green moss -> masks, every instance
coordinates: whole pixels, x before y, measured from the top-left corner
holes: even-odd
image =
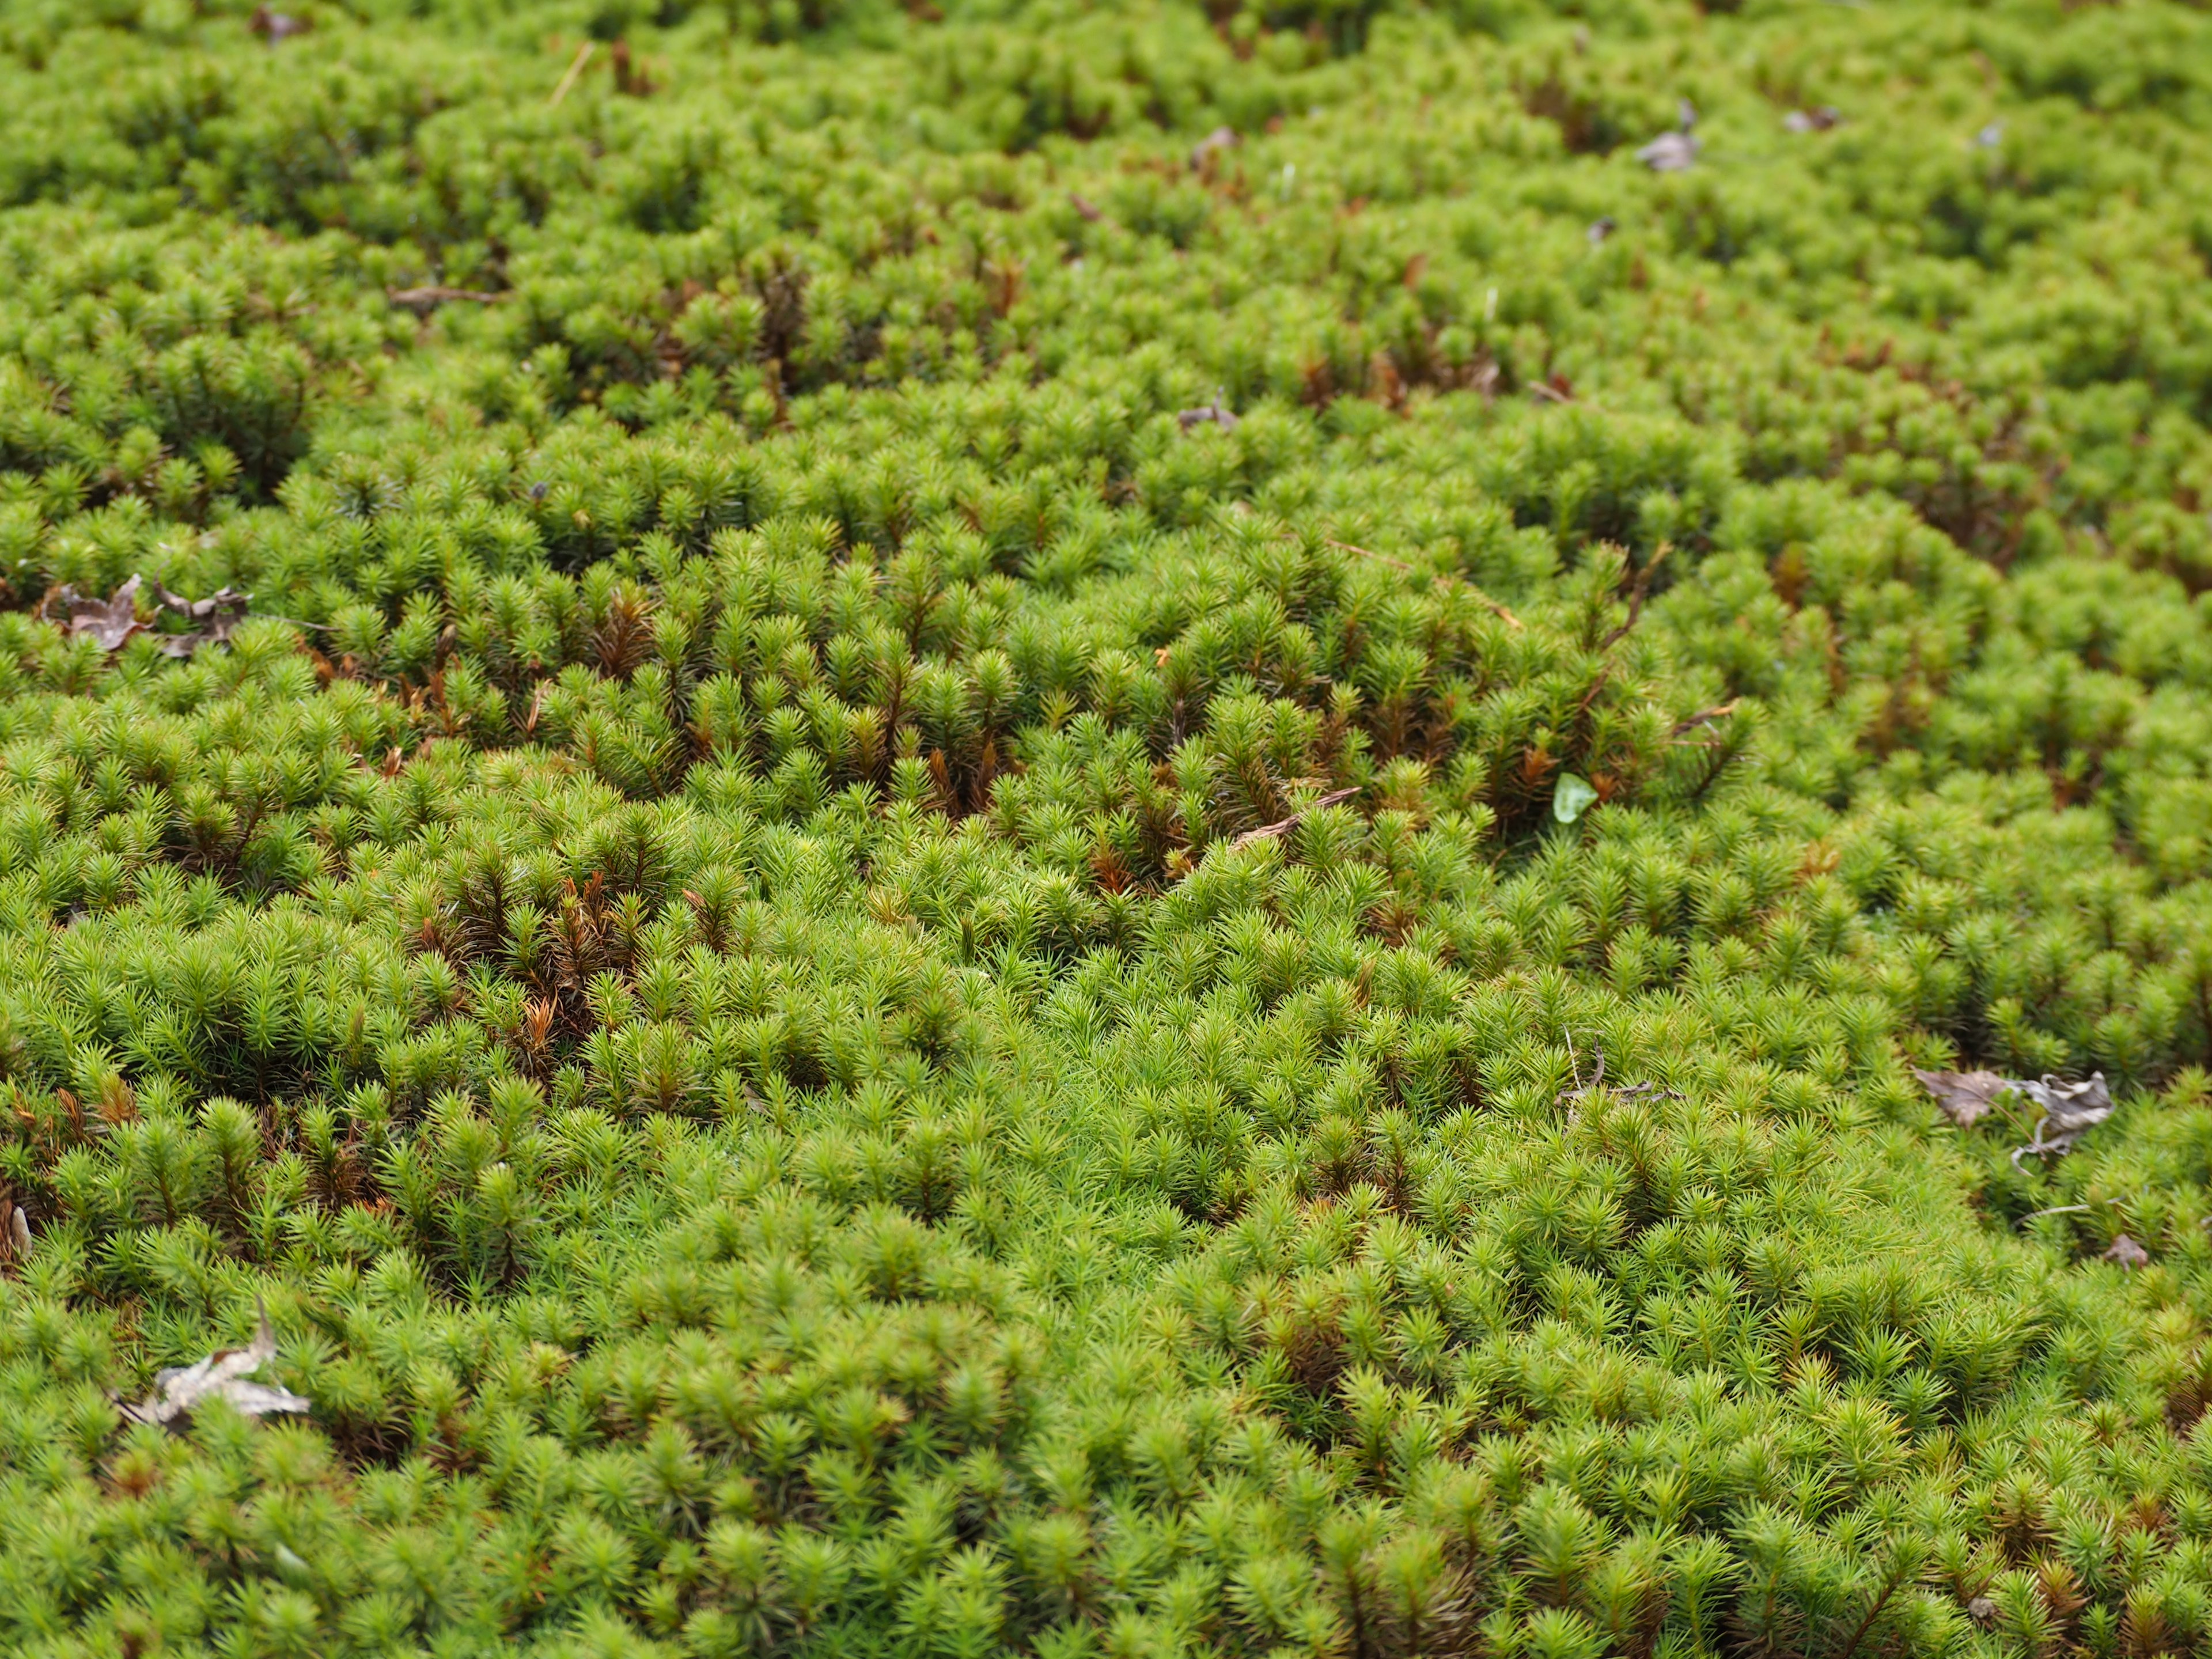
[[[2212,246],[2211,25],[2183,6],[1224,6],[313,3],[276,40],[240,6],[17,4],[0,21],[0,1646],[27,1655],[1574,1656],[2185,1653],[2212,1641],[2212,342],[2200,295]],[[2062,1158],[2014,1158],[2031,1121],[1942,1121],[1913,1066],[2106,1077],[2120,1109]],[[253,1423],[212,1405],[176,1435],[125,1421],[159,1370],[246,1340],[261,1303],[307,1420]],[[172,611],[110,653],[67,610],[137,575],[191,598],[247,590],[251,619],[184,659]],[[1635,160],[1688,98],[1704,149],[1679,174]]]

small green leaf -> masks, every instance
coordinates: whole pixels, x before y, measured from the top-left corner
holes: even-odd
[[[1592,785],[1577,775],[1563,774],[1555,787],[1553,805],[1553,814],[1556,821],[1562,823],[1574,823],[1587,808],[1598,799],[1597,793]]]

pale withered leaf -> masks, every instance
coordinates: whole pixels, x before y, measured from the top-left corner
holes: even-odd
[[[2151,1260],[2148,1251],[2128,1235],[2123,1233],[2117,1236],[2100,1258],[2130,1270],[2148,1265]]]
[[[2043,1111],[2030,1144],[2015,1150],[2011,1158],[2016,1168],[2023,1156],[2032,1153],[2045,1157],[2063,1154],[2086,1131],[2110,1117],[2115,1107],[2100,1071],[2085,1080],[2068,1083],[2048,1074],[2038,1080],[2019,1082],[2015,1086]]]
[[[155,1391],[142,1401],[123,1404],[122,1414],[130,1420],[167,1426],[185,1419],[203,1402],[218,1396],[246,1416],[302,1413],[311,1411],[313,1402],[277,1385],[253,1381],[253,1375],[276,1358],[275,1339],[264,1309],[257,1299],[258,1322],[255,1340],[244,1349],[215,1351],[191,1366],[166,1369],[156,1374]]]

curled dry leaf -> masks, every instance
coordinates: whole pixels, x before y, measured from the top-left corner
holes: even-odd
[[[275,1340],[264,1307],[257,1297],[258,1328],[253,1343],[243,1349],[216,1351],[191,1366],[165,1369],[157,1374],[154,1393],[143,1401],[121,1406],[123,1415],[130,1420],[167,1426],[187,1418],[203,1401],[220,1396],[244,1415],[255,1417],[307,1413],[313,1402],[279,1386],[252,1381],[252,1376],[276,1357]]]
[[[2031,1153],[2045,1157],[2064,1153],[2087,1130],[2108,1118],[2115,1108],[2100,1071],[2084,1081],[2068,1083],[2049,1075],[2034,1082],[2020,1081],[2014,1086],[2043,1110],[2029,1145],[2015,1149],[2011,1158],[2016,1169],[2023,1157]]]
[[[65,617],[70,636],[92,635],[104,651],[116,652],[144,627],[136,617],[136,601],[142,579],[134,574],[106,599],[80,595],[72,585],[64,585],[52,592],[41,609],[46,615]]]
[[[142,577],[135,574],[106,599],[80,595],[71,585],[53,589],[41,606],[42,616],[65,617],[70,636],[91,635],[106,652],[118,652],[137,634],[152,631],[137,617],[137,600],[144,584]],[[189,631],[158,635],[163,653],[178,659],[190,657],[202,644],[227,644],[236,625],[248,615],[249,595],[227,586],[201,600],[186,600],[157,583],[154,589],[159,609],[195,624]]]
[[[308,32],[313,26],[309,21],[275,10],[265,3],[256,8],[249,21],[249,28],[252,33],[263,37],[273,46],[293,36]]]
[[[1635,151],[1637,158],[1655,173],[1685,172],[1693,167],[1703,143],[1695,135],[1686,132],[1664,133]]]
[[[1218,152],[1237,146],[1241,142],[1240,136],[1232,129],[1225,125],[1217,127],[1197,143],[1190,152],[1189,162],[1193,170],[1203,170],[1209,160]]]
[[[1219,403],[1218,399],[1206,406],[1180,410],[1176,417],[1182,428],[1186,434],[1202,425],[1212,424],[1225,431],[1234,431],[1239,423],[1239,419],[1233,412]]]
[[[1946,1116],[1958,1127],[1969,1127],[1990,1110],[1997,1094],[2008,1091],[2020,1091],[2020,1084],[1989,1071],[1961,1073],[1915,1069],[1914,1075],[1933,1097]]]
[[[2082,1133],[2111,1115],[2114,1107],[2101,1072],[2083,1081],[2067,1082],[2048,1074],[2034,1080],[2006,1078],[1987,1071],[1967,1073],[1916,1070],[1914,1075],[1956,1126],[1966,1128],[1987,1113],[2001,1094],[2012,1091],[2036,1107],[2040,1114],[2030,1144],[2016,1149],[2011,1157],[2016,1168],[2026,1155],[2051,1156],[2066,1152]]]
[[[1636,156],[1654,172],[1686,171],[1693,166],[1702,148],[1702,140],[1693,135],[1698,112],[1686,98],[1679,103],[1679,131],[1662,135],[1636,150]]]
[[[191,631],[163,636],[162,649],[168,656],[187,658],[203,644],[227,644],[234,629],[247,615],[249,595],[228,586],[201,600],[187,601],[158,584],[156,589],[162,608],[196,624]]]
[[[2130,1271],[2149,1264],[2150,1257],[2147,1250],[2128,1235],[2123,1233],[2117,1236],[2100,1258]]]

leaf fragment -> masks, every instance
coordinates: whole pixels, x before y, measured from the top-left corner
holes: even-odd
[[[290,37],[309,32],[312,27],[311,21],[275,10],[266,3],[257,7],[250,17],[248,27],[250,32],[264,39],[272,48]]]
[[[1635,151],[1636,157],[1655,173],[1688,171],[1695,163],[1704,142],[1693,134],[1698,115],[1695,106],[1686,98],[1679,103],[1679,131],[1661,135]]]
[[[154,631],[137,617],[137,602],[144,582],[136,573],[105,599],[79,594],[71,584],[54,588],[40,606],[40,615],[65,617],[70,636],[90,635],[107,653],[118,652],[135,635]],[[158,608],[196,625],[186,631],[159,635],[161,651],[171,657],[189,658],[202,644],[227,644],[234,629],[247,615],[251,596],[228,586],[200,600],[186,600],[156,582],[154,588]]]
[[[161,648],[172,657],[188,658],[203,644],[227,644],[235,627],[246,617],[250,595],[228,586],[200,600],[185,600],[158,583],[155,588],[163,609],[197,624],[191,631],[163,636]]]
[[[2127,1234],[2122,1233],[2115,1237],[2112,1243],[2101,1255],[2100,1260],[2112,1262],[2127,1270],[2133,1270],[2148,1265],[2151,1259],[2148,1251]]]
[[[2008,1091],[2020,1091],[2020,1084],[1985,1069],[1966,1073],[1915,1069],[1914,1075],[1954,1125],[1963,1129],[1970,1127],[1990,1111],[1997,1095]]]
[[[136,602],[142,580],[135,574],[107,599],[80,595],[72,585],[60,586],[49,595],[41,610],[50,615],[58,611],[66,618],[68,634],[73,638],[90,635],[105,652],[118,652],[135,634],[146,630],[136,617]]]
[[[2019,1083],[2014,1086],[2043,1110],[2030,1144],[2015,1150],[2011,1159],[2017,1169],[2023,1156],[2032,1153],[2045,1157],[2063,1154],[2086,1131],[2110,1117],[2115,1107],[2100,1071],[2082,1081],[2069,1083],[2047,1074],[2038,1081]]]
[[[1703,143],[1692,134],[1667,132],[1638,149],[1635,156],[1655,173],[1683,172],[1693,167]]]
[[[276,1358],[276,1344],[265,1307],[257,1297],[258,1329],[254,1340],[246,1348],[215,1351],[191,1366],[164,1369],[156,1375],[155,1392],[141,1401],[122,1405],[122,1414],[131,1421],[167,1426],[188,1418],[201,1403],[211,1398],[222,1397],[242,1414],[252,1417],[307,1413],[313,1402],[277,1385],[252,1381],[252,1376]]]
[[[1956,1126],[1967,1128],[1993,1107],[1999,1094],[2012,1091],[2036,1107],[2040,1113],[2029,1144],[2015,1149],[2011,1157],[2015,1168],[2027,1154],[2047,1157],[2063,1154],[2087,1130],[2109,1117],[2115,1108],[2101,1071],[2081,1081],[2069,1082],[2049,1074],[2034,1080],[2006,1078],[1986,1070],[1964,1073],[1916,1069],[1914,1075]]]
[[[1241,143],[1241,136],[1231,127],[1222,125],[1214,129],[1194,146],[1189,156],[1189,164],[1193,171],[1203,171],[1210,159],[1218,152],[1236,147]]]
[[[1553,800],[1553,817],[1562,824],[1573,824],[1587,809],[1599,799],[1597,790],[1588,781],[1575,774],[1562,774],[1555,785]]]

